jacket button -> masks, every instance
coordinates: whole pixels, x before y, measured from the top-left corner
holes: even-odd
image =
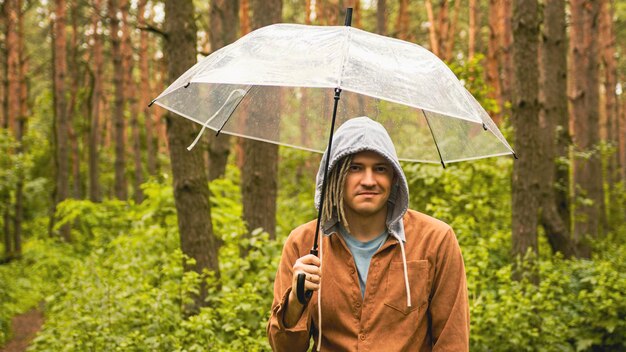
[[[355,273],[355,269],[353,268],[351,268],[350,273],[353,274]]]
[[[361,303],[360,302],[356,302],[355,306],[356,308],[360,308],[361,307]]]
[[[364,341],[366,338],[365,334],[360,334],[359,337],[361,341]]]

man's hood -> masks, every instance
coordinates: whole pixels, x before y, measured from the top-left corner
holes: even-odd
[[[388,202],[389,204],[386,224],[389,233],[398,239],[404,241],[405,237],[402,219],[408,208],[409,193],[406,178],[399,162],[395,148],[389,135],[381,124],[364,116],[348,120],[338,128],[333,137],[330,159],[329,170],[333,169],[339,160],[345,156],[363,151],[373,151],[386,158],[394,168],[396,176],[396,180],[392,188]],[[326,151],[323,156],[317,176],[316,182],[315,205],[319,210],[324,172],[324,165],[328,156]],[[322,230],[326,234],[336,231],[335,227],[339,221],[333,214],[333,218],[322,225]]]

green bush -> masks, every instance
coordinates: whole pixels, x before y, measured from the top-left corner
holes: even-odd
[[[58,289],[58,285],[68,274],[69,270],[75,262],[75,257],[69,247],[50,240],[40,240],[34,239],[25,243],[21,260],[16,260],[4,265],[0,265],[0,346],[4,344],[11,335],[10,330],[11,318],[16,315],[38,306],[40,302],[44,301],[45,297],[52,294]]]

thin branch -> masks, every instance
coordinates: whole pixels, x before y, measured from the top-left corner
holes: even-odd
[[[137,29],[145,31],[154,33],[161,36],[166,39],[168,38],[168,34],[160,29],[149,24],[145,24],[145,26],[138,26],[136,27]]]

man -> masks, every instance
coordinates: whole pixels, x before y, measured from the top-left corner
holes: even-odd
[[[274,286],[274,299],[267,331],[271,346],[276,351],[307,351],[312,335],[315,347],[330,351],[467,351],[469,342],[469,312],[464,264],[454,232],[447,224],[408,208],[408,186],[391,139],[382,125],[366,117],[346,121],[335,133],[330,158],[330,171],[321,220],[320,258],[308,254],[314,240],[316,222],[312,221],[293,230],[285,243]],[[296,296],[296,278],[299,273],[306,273],[305,288],[314,292],[309,304],[301,305]],[[324,155],[317,178],[316,207],[320,206],[322,180],[326,155]]]

